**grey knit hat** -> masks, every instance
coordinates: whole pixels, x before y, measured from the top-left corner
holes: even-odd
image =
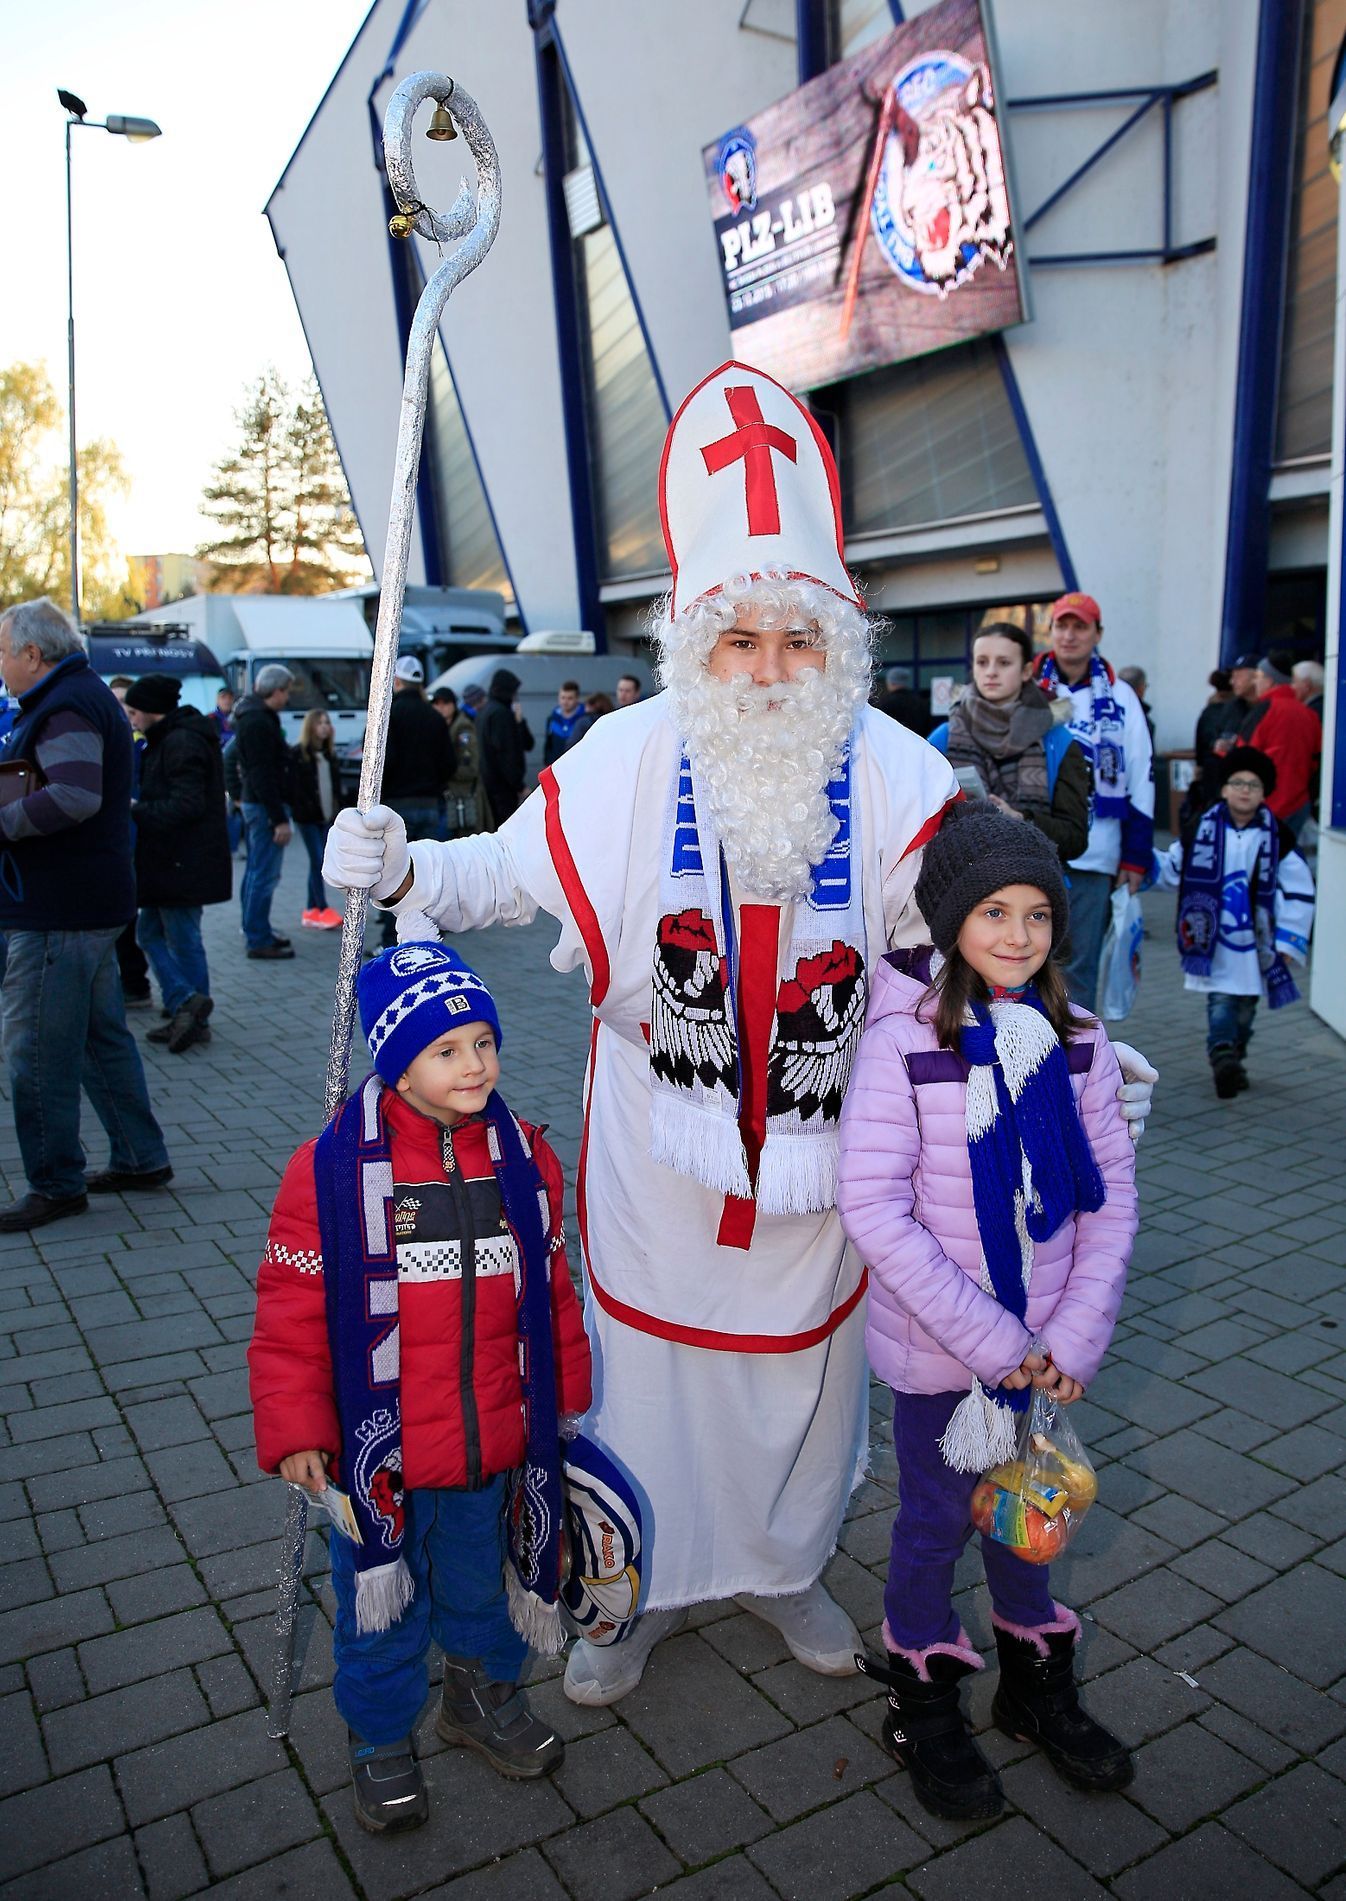
[[[1036,886],[1047,895],[1053,914],[1052,949],[1056,950],[1066,934],[1069,918],[1068,896],[1056,846],[1028,820],[1011,818],[986,801],[964,801],[952,807],[932,841],[926,846],[915,888],[916,902],[930,930],[932,942],[946,957],[952,950],[967,916],[985,897],[1006,886],[1021,884]]]

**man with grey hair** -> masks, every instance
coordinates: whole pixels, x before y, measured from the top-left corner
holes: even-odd
[[[281,874],[282,854],[292,835],[288,802],[289,751],[279,715],[289,699],[294,677],[286,667],[272,662],[257,669],[252,692],[239,701],[234,712],[234,745],[241,774],[241,802],[247,841],[247,863],[239,891],[247,956],[258,961],[293,958],[291,942],[272,930],[270,904]]]
[[[0,808],[0,928],[9,940],[3,991],[4,1053],[9,1073],[18,1139],[29,1191],[0,1212],[0,1232],[25,1231],[86,1210],[88,1192],[123,1192],[159,1186],[172,1178],[163,1136],[152,1112],[138,1049],[127,1028],[114,945],[136,910],[131,828],[132,744],[130,727],[112,692],[91,670],[80,636],[59,608],[43,598],[0,615],[0,676],[19,703],[19,716],[0,752],[0,767],[24,762],[35,769],[31,788]],[[110,1165],[88,1176],[80,1135],[80,1086],[86,1090],[111,1144]]]
[[[1323,696],[1325,680],[1324,668],[1319,662],[1310,659],[1297,662],[1292,669],[1291,682],[1296,697],[1321,719],[1323,710]]]

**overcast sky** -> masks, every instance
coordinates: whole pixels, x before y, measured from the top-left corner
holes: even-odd
[[[212,465],[234,440],[233,412],[247,384],[269,360],[296,382],[311,367],[295,307],[263,213],[264,204],[369,7],[363,0],[3,0],[0,65],[0,156],[5,184],[0,199],[0,364],[44,360],[64,405],[66,386],[64,112],[55,96],[58,84],[84,98],[91,121],[117,112],[154,118],[164,137],[142,145],[89,128],[73,134],[77,414],[80,441],[107,435],[122,449],[134,486],[114,522],[125,553],[189,551],[205,531],[196,506]]]

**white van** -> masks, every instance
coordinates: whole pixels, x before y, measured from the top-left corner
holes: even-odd
[[[373,643],[358,601],[350,598],[217,594],[202,594],[151,611],[139,619],[181,624],[220,657],[225,680],[239,698],[252,690],[257,671],[266,664],[283,664],[295,678],[289,701],[281,717],[287,742],[296,744],[306,711],[322,707],[331,715],[337,752],[357,751],[365,732]]]

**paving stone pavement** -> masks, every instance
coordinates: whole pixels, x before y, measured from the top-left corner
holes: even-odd
[[[331,1597],[321,1539],[310,1538],[304,1616],[309,1638],[289,1744],[268,1740],[263,1716],[281,1488],[255,1472],[244,1363],[257,1261],[280,1166],[318,1125],[335,937],[294,930],[295,962],[263,967],[243,960],[232,904],[206,913],[217,1000],[212,1044],[175,1058],[146,1047],[148,1074],[177,1170],[171,1191],[99,1204],[87,1216],[0,1244],[0,1896],[171,1900],[207,1889],[230,1898],[450,1895],[458,1901],[622,1901],[656,1892],[692,1901],[833,1901],[880,1892],[996,1898],[1047,1886],[1058,1899],[1346,1896],[1346,1230],[1341,1183],[1346,1049],[1305,1007],[1257,1026],[1249,1095],[1218,1103],[1203,1062],[1201,1002],[1183,995],[1170,942],[1171,902],[1151,896],[1143,999],[1127,1031],[1164,1070],[1159,1108],[1139,1155],[1145,1219],[1112,1356],[1075,1416],[1100,1468],[1101,1500],[1053,1580],[1082,1614],[1091,1706],[1137,1748],[1137,1779],[1125,1795],[1091,1798],[1066,1790],[1032,1751],[988,1729],[994,1670],[974,1680],[970,1706],[1012,1805],[996,1826],[962,1829],[928,1818],[877,1743],[883,1707],[861,1679],[821,1680],[793,1663],[775,1633],[727,1603],[700,1607],[617,1711],[568,1706],[554,1668],[540,1669],[534,1699],[569,1743],[564,1769],[543,1784],[514,1784],[423,1734],[434,1813],[426,1830],[386,1842],[361,1835],[350,1814],[342,1731],[329,1698]],[[502,999],[508,1096],[541,1120],[573,1172],[586,1027],[581,985],[547,968],[552,926],[484,933],[467,946]],[[876,1647],[895,1472],[882,1392],[874,1390],[873,1476],[857,1494],[827,1581]],[[992,1649],[986,1594],[972,1553],[959,1568],[959,1609],[978,1646]],[[301,868],[292,849],[276,917],[299,919]],[[12,1192],[23,1188],[7,1113],[0,1153]]]

